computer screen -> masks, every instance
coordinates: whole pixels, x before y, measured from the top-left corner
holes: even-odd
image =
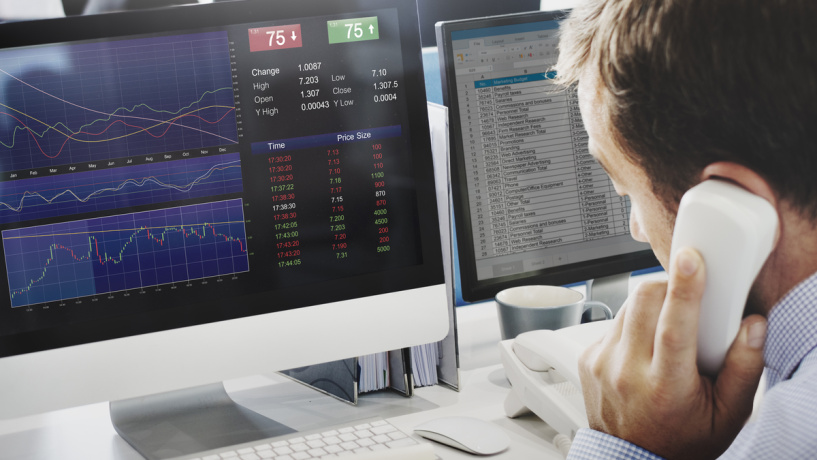
[[[444,99],[451,113],[451,179],[463,298],[468,301],[487,300],[506,287],[525,284],[566,284],[659,265],[647,244],[634,241],[629,232],[629,199],[617,196],[608,176],[589,153],[575,89],[565,90],[554,85],[552,67],[557,59],[559,22],[567,12],[539,12],[441,23],[437,25]]]
[[[0,25],[0,256],[0,404],[6,417],[89,402],[135,396],[261,372],[278,370],[439,340],[449,329],[415,2],[400,0],[256,0]]]

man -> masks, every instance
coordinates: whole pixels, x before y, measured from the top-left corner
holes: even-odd
[[[564,26],[557,72],[564,84],[576,84],[592,154],[607,169],[619,194],[628,195],[632,202],[631,229],[635,239],[649,242],[668,274],[668,283],[644,283],[625,304],[608,335],[584,354],[580,369],[590,428],[578,433],[568,458],[717,458],[817,458],[817,432],[813,425],[817,407],[817,168],[817,3],[812,0],[589,0],[574,11]],[[769,201],[778,212],[780,226],[773,250],[751,290],[744,321],[720,373],[714,378],[699,375],[696,365],[697,324],[706,267],[698,252],[687,248],[669,265],[671,236],[680,198],[690,187],[709,179],[730,181]],[[765,364],[767,371],[767,390],[756,418],[745,424],[752,411],[752,400]]]

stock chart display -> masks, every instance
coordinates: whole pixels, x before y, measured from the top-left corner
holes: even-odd
[[[182,295],[188,300],[235,295],[334,280],[421,263],[416,195],[397,12],[390,9],[352,17],[313,17],[230,25],[213,30],[128,36],[0,50],[0,227],[2,239],[5,310],[32,314],[77,317],[173,306]]]

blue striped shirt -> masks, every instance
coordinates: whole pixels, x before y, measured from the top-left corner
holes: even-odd
[[[766,391],[758,412],[753,420],[744,427],[730,447],[720,458],[725,460],[744,459],[817,459],[817,432],[813,425],[817,411],[817,272],[792,290],[773,308],[768,318],[768,325],[764,356],[766,367]],[[568,456],[568,460],[597,459],[662,459],[656,455],[624,440],[590,429],[582,429],[577,434]]]

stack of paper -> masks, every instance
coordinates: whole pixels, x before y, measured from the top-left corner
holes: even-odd
[[[389,387],[389,376],[388,353],[384,352],[359,357],[360,374],[359,381],[359,392],[363,393],[382,389]]]
[[[440,352],[441,342],[438,342],[412,347],[412,367],[415,386],[419,387],[435,385],[438,383],[438,379],[437,370],[440,363]]]

